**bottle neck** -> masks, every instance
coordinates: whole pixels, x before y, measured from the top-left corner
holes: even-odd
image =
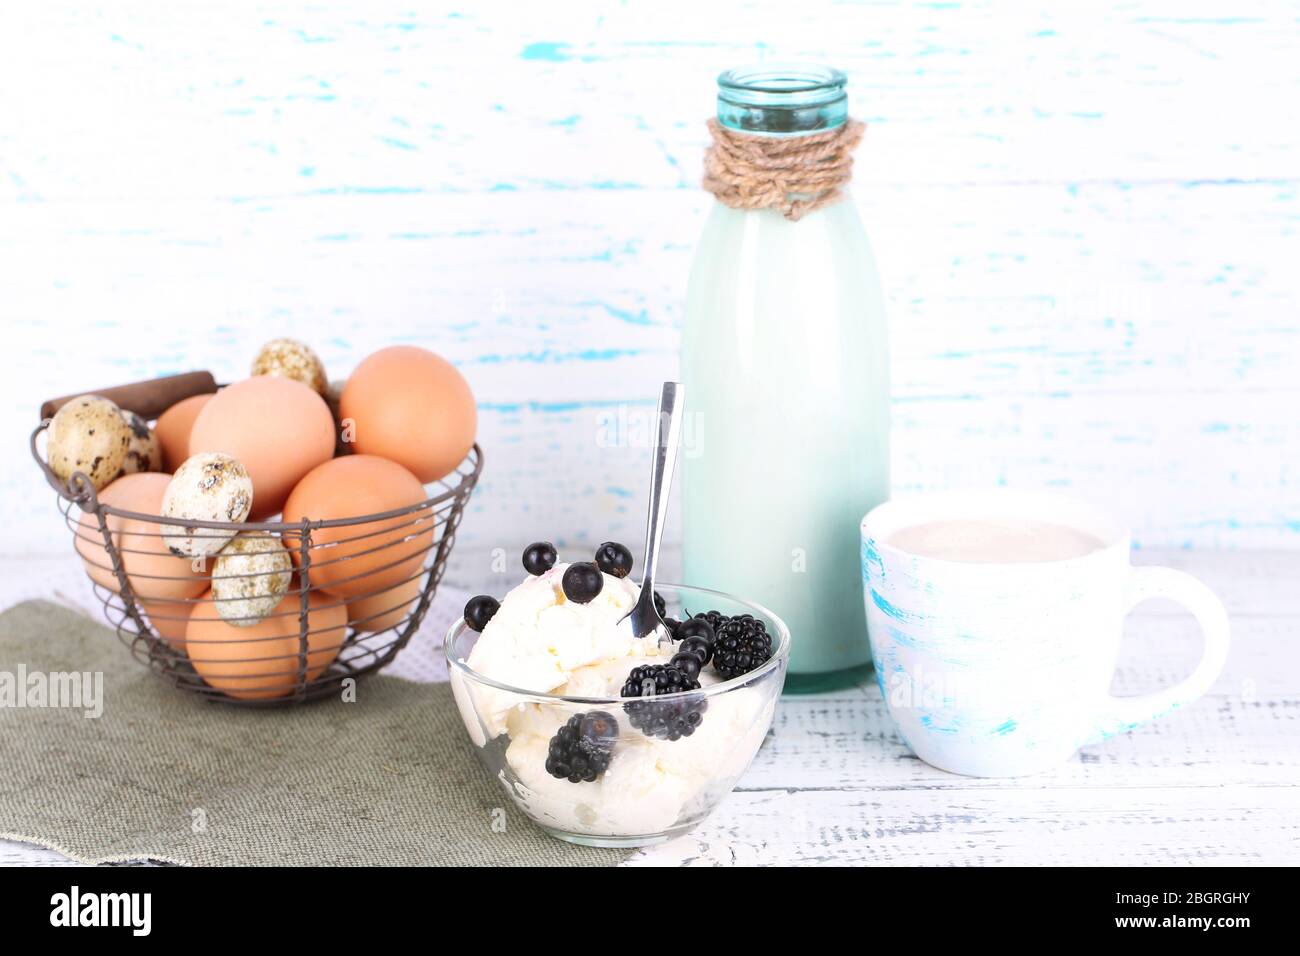
[[[724,127],[744,133],[775,136],[796,136],[835,129],[847,121],[848,111],[845,74],[824,66],[791,64],[746,66],[727,71],[718,77],[717,118]]]

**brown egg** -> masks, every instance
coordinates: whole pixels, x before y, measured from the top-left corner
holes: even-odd
[[[361,597],[393,586],[418,573],[432,544],[434,522],[429,508],[411,514],[363,524],[312,530],[310,583],[345,597]],[[363,516],[402,508],[425,501],[424,489],[417,478],[399,464],[371,455],[353,455],[325,462],[306,476],[294,489],[284,507],[283,521],[293,523],[303,519],[326,520]],[[284,543],[297,563],[301,563],[299,537],[285,533]]]
[[[183,651],[185,646],[185,635],[191,613],[195,611],[195,606],[187,602],[151,602],[141,601],[140,605],[148,617],[150,623],[162,638],[177,650]]]
[[[74,546],[81,558],[86,572],[92,581],[115,593],[119,591],[119,583],[113,570],[110,556],[104,545],[97,517],[88,513],[84,513],[80,516],[74,538]],[[106,518],[111,536],[120,525],[120,519],[110,515]]]
[[[187,654],[197,673],[212,687],[238,699],[265,699],[285,696],[294,690],[299,679],[300,650],[299,629],[300,596],[292,593],[284,599],[269,616],[251,627],[236,628],[219,619],[212,619],[211,604],[197,603],[185,634]],[[338,598],[314,592],[309,595],[310,606],[306,681],[316,679],[335,658],[346,636],[346,613]]]
[[[194,422],[201,410],[214,396],[210,394],[202,394],[182,400],[164,411],[155,424],[154,433],[161,446],[163,462],[161,470],[169,473],[174,472],[189,456],[189,441]]]
[[[162,538],[162,526],[157,522],[126,518],[121,520],[115,540],[136,597],[143,601],[182,600],[195,597],[209,586],[204,561],[173,555]],[[133,478],[148,480],[148,489],[142,488],[136,506],[129,509],[151,515],[160,513],[164,494],[171,479],[169,475],[158,473],[143,473],[124,477],[122,481]]]
[[[105,547],[97,516],[84,511],[79,517],[74,539],[74,547],[82,559],[87,575],[96,583],[115,593],[119,591],[119,582],[113,570],[110,555]],[[146,475],[121,476],[98,493],[98,498],[101,503],[136,511],[146,508],[152,499],[147,489],[149,482],[140,480]],[[106,515],[106,524],[116,547],[116,534],[123,520],[113,515]]]
[[[346,430],[351,422],[351,440],[356,453],[382,456],[403,465],[422,482],[436,481],[453,471],[474,444],[477,424],[476,404],[468,384],[452,364],[431,352],[414,346],[395,346],[373,353],[359,365],[345,384],[340,401],[340,416]]]
[[[335,443],[334,424],[328,407],[319,394],[296,380],[274,376],[258,376],[230,385],[220,391],[199,413],[190,436],[189,453],[222,452],[242,462],[253,482],[254,494],[250,520],[261,520],[280,512],[291,490],[311,469],[332,458]]]
[[[369,596],[352,598],[347,605],[348,621],[359,631],[378,632],[398,625],[412,608],[421,591],[425,576],[421,574],[387,590]]]
[[[341,395],[345,382],[340,379],[329,383],[323,395],[334,419],[336,442],[334,456],[338,457],[351,454],[354,450],[349,439],[345,439],[344,429],[341,421],[340,410]],[[351,429],[347,434],[351,435]]]
[[[171,554],[162,541],[160,524],[110,515],[106,519],[135,595],[142,600],[183,600],[194,597],[207,587],[207,577],[202,567]],[[171,479],[168,475],[152,472],[123,475],[101,492],[98,498],[105,504],[124,510],[153,515],[160,513],[162,498]],[[120,588],[107,551],[103,546],[97,520],[93,515],[84,513],[80,517],[75,545],[92,580],[116,593]]]

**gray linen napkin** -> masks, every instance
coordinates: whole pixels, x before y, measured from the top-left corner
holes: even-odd
[[[420,684],[377,674],[359,682],[355,704],[328,700],[290,708],[254,709],[212,704],[173,687],[135,661],[111,630],[72,611],[43,601],[27,601],[0,614],[0,836],[40,844],[86,863],[148,858],[192,865],[521,865],[598,866],[619,863],[627,852],[576,847],[555,840],[532,826],[476,761],[447,684]],[[5,698],[5,680],[12,689],[23,668],[28,676],[76,672],[102,673],[102,716],[87,719],[85,709],[20,706]]]

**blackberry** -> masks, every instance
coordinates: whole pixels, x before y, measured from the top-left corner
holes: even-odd
[[[553,776],[574,783],[595,781],[609,766],[614,742],[618,735],[618,723],[612,715],[603,711],[574,714],[549,741],[545,769]]]
[[[702,698],[690,698],[662,701],[654,699],[659,696],[700,689],[700,682],[672,664],[641,665],[631,670],[619,696],[643,698],[623,705],[632,726],[647,736],[674,741],[693,734],[700,724],[708,702]]]
[[[702,620],[709,624],[712,629],[716,632],[722,623],[731,619],[717,610],[709,610],[707,611],[698,613],[691,616],[691,619]]]
[[[665,600],[656,590],[653,595],[654,604],[656,611],[661,619],[666,619],[667,615],[667,608]]]
[[[725,679],[730,679],[752,671],[772,657],[772,642],[764,624],[747,613],[733,617],[718,615],[719,621],[714,627],[716,636],[713,646],[712,662],[714,670]],[[709,612],[696,616],[709,620],[708,615],[718,612]]]

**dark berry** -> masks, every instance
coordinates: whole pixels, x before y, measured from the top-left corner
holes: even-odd
[[[710,626],[716,632],[721,623],[730,619],[716,610],[710,610],[693,615],[693,618],[707,622]]]
[[[694,617],[682,622],[677,628],[675,636],[677,640],[684,640],[694,637],[698,637],[711,644],[715,639],[715,631],[712,625],[706,620],[698,617]]]
[[[661,619],[667,618],[667,607],[664,599],[656,590],[653,595],[653,599],[656,611]]]
[[[499,601],[488,595],[478,595],[470,599],[464,607],[464,617],[467,627],[477,632],[482,632],[500,607]]]
[[[562,578],[562,588],[567,599],[576,603],[587,604],[600,594],[603,587],[603,575],[593,562],[575,562],[566,569]]]
[[[575,783],[595,781],[609,766],[614,743],[618,734],[618,723],[612,715],[603,711],[574,714],[549,741],[545,769],[553,776]]]
[[[697,680],[702,664],[701,660],[696,654],[688,652],[679,652],[672,657],[669,663],[680,672],[689,680]]]
[[[603,542],[595,552],[595,562],[602,572],[621,579],[627,577],[633,566],[633,557],[631,553],[624,545],[614,542]]]
[[[730,618],[719,615],[719,622],[714,625],[715,635],[712,662],[715,671],[726,680],[749,672],[766,662],[772,655],[771,638],[762,622],[750,615],[745,614]]]
[[[613,715],[603,711],[594,711],[581,716],[580,729],[582,736],[589,739],[606,742],[611,746],[617,738],[619,730],[618,724]]]
[[[631,670],[619,696],[643,698],[623,705],[630,723],[645,735],[674,741],[692,734],[701,722],[708,702],[703,698],[687,698],[668,700],[655,700],[660,696],[700,689],[700,683],[673,664],[639,665]]]
[[[683,639],[678,648],[679,653],[684,653],[695,657],[702,666],[710,662],[713,652],[713,642],[697,635]]]
[[[688,653],[698,657],[701,666],[708,664],[712,656],[715,637],[714,630],[706,620],[696,617],[682,622],[673,632],[673,640],[680,641],[679,652]]]
[[[535,542],[527,547],[523,553],[522,562],[525,569],[530,575],[538,576],[548,571],[556,564],[558,557],[555,547],[549,542]]]

